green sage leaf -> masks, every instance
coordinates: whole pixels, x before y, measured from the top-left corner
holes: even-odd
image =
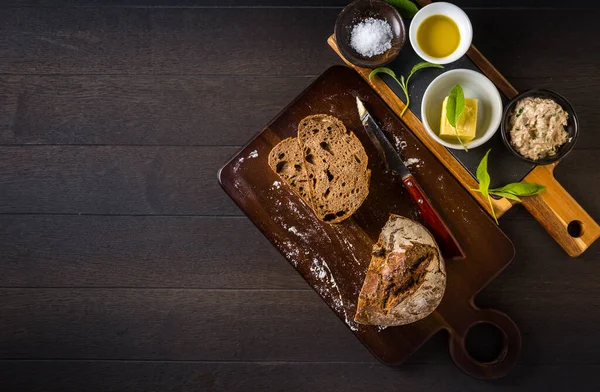
[[[490,154],[491,149],[486,152],[485,156],[481,160],[476,172],[477,179],[479,183],[479,190],[484,196],[488,196],[489,192],[489,186],[491,180],[487,168],[488,158],[489,152]]]
[[[449,122],[452,126],[456,128],[458,120],[464,111],[464,94],[463,90],[461,86],[457,84],[452,89],[449,95],[447,104],[446,115]]]
[[[402,17],[407,18],[413,18],[418,11],[417,6],[409,0],[385,0],[390,4],[398,10]]]
[[[427,62],[420,62],[415,65],[411,70],[408,77],[407,78],[407,82],[413,75],[413,74],[422,69],[429,68],[444,68],[443,66],[439,64],[435,64]]]
[[[400,83],[394,71],[389,68],[385,67],[378,67],[380,68],[375,68],[369,75],[369,79],[372,80],[372,78],[376,75],[380,73],[384,73],[390,76],[399,83]]]
[[[410,104],[410,98],[408,88],[408,82],[411,76],[417,71],[424,68],[434,67],[437,68],[443,68],[443,66],[426,62],[422,62],[415,65],[412,70],[409,76],[405,79],[402,74],[399,80],[394,71],[386,67],[380,67],[373,70],[369,75],[370,81],[376,75],[380,73],[384,73],[390,76],[398,83],[405,95],[405,104],[404,108],[400,114],[400,117],[402,117],[408,108]]]
[[[493,195],[510,199],[517,201],[521,201],[521,199],[516,195],[509,193],[506,192],[489,190],[489,194]]]
[[[528,182],[520,182],[518,183],[514,183],[508,184],[500,188],[490,189],[489,191],[490,193],[497,192],[508,193],[517,196],[530,196],[538,194],[545,191],[546,187],[542,185],[537,184]]]

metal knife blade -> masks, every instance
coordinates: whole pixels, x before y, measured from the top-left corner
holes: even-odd
[[[370,138],[382,157],[388,168],[400,175],[403,179],[411,174],[409,170],[404,163],[399,153],[395,149],[371,116],[360,99],[356,96],[356,101],[360,119]]]
[[[399,153],[397,152],[369,113],[360,99],[356,97],[357,106],[360,119],[368,134],[371,140],[386,162],[386,166],[402,178],[402,182],[408,193],[419,209],[424,223],[431,231],[438,241],[441,250],[444,256],[451,259],[457,259],[464,258],[464,252],[446,224],[437,212],[409,170],[404,163]]]

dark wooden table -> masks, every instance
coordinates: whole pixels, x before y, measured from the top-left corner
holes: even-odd
[[[218,187],[216,173],[220,165],[329,65],[341,63],[325,43],[344,0],[218,0],[197,2],[192,0],[7,0],[0,7],[0,391],[363,391],[596,390],[600,389],[600,244],[595,244],[579,259],[570,259],[522,208],[513,208],[500,222],[517,247],[515,263],[477,297],[479,306],[492,306],[510,314],[522,329],[524,346],[520,363],[508,377],[487,383],[464,376],[449,359],[444,335],[436,336],[402,368],[388,368],[377,362]],[[507,0],[461,0],[474,24],[475,43],[518,89],[547,87],[567,95],[580,115],[582,134],[576,149],[557,169],[557,177],[593,217],[600,220],[600,97],[600,10],[569,10],[565,1]]]

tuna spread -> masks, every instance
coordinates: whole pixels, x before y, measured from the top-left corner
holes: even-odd
[[[568,114],[561,106],[552,99],[548,99],[536,97],[528,97],[518,101],[509,118],[510,139],[511,144],[519,154],[526,158],[533,160],[550,157],[556,154],[559,147],[568,141],[569,135],[565,128],[567,124]]]

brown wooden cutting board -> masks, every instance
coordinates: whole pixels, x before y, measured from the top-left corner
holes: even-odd
[[[287,259],[339,317],[379,360],[387,364],[399,364],[405,360],[433,335],[444,328],[449,332],[450,354],[459,367],[473,376],[484,378],[498,377],[507,373],[515,364],[519,354],[521,343],[519,330],[508,316],[494,310],[482,310],[474,306],[473,297],[510,263],[514,255],[514,246],[488,215],[444,166],[406,127],[357,73],[346,67],[337,66],[329,69],[271,122],[266,128],[235,155],[220,171],[219,178],[224,189],[271,242]],[[457,261],[447,261],[447,287],[444,298],[436,311],[421,321],[405,326],[383,328],[360,325],[353,321],[357,300],[371,257],[371,250],[391,212],[419,220],[419,213],[398,179],[386,171],[383,163],[362,127],[355,106],[355,96],[361,97],[387,136],[403,154],[408,165],[440,214],[445,220],[465,252],[466,259]],[[280,140],[296,135],[298,123],[306,116],[319,113],[330,114],[339,118],[357,135],[366,149],[372,174],[369,196],[353,217],[336,226],[319,222],[308,206],[268,167],[268,153]],[[468,328],[480,322],[490,322],[503,330],[505,347],[501,355],[494,363],[479,363],[466,354],[464,343]]]

